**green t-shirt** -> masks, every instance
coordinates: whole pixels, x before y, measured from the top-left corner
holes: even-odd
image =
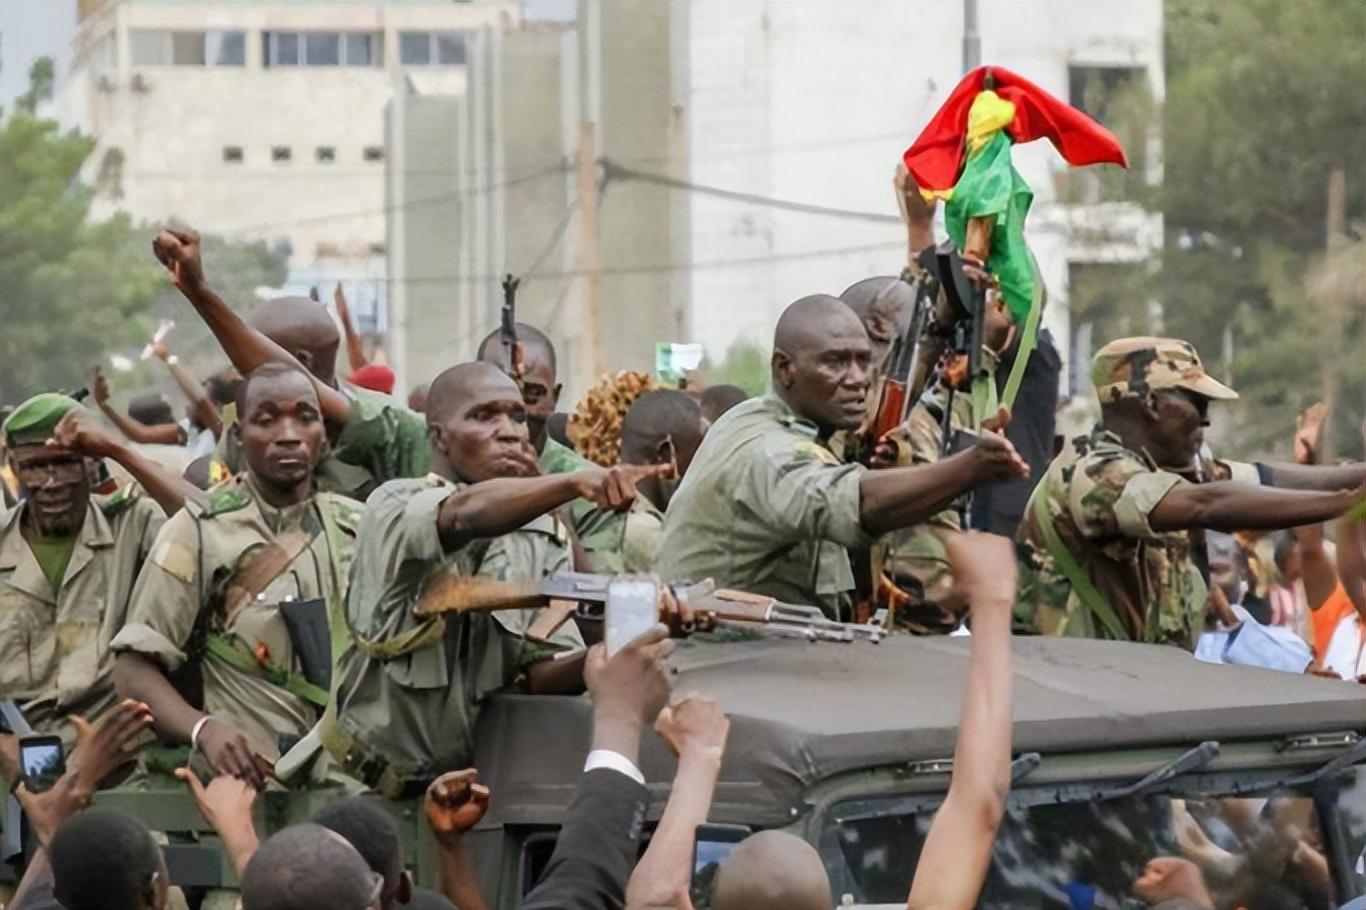
[[[47,579],[54,594],[59,591],[74,549],[76,539],[76,535],[54,538],[44,538],[24,533],[24,537]]]

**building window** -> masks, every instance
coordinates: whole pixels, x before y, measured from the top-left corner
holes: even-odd
[[[242,146],[224,146],[222,152],[222,158],[225,163],[242,163],[244,156]]]
[[[240,66],[245,64],[245,33],[241,31],[210,31],[134,29],[130,31],[132,61],[135,65],[220,66]]]
[[[384,149],[380,146],[366,146],[363,151],[363,160],[370,162],[377,162],[384,160]]]
[[[400,62],[405,65],[460,65],[465,63],[467,58],[465,36],[459,32],[428,32],[402,31],[399,36]]]
[[[209,31],[206,36],[208,64],[216,66],[245,66],[245,50],[246,36],[244,31]]]
[[[307,32],[262,32],[262,58],[266,67],[305,66],[372,66],[380,64],[379,43],[376,33],[362,32],[311,31]]]
[[[335,161],[335,147],[329,146],[318,146],[315,150],[315,158],[318,163],[331,163]]]
[[[290,162],[292,155],[290,146],[273,146],[271,150],[271,160],[274,162]]]

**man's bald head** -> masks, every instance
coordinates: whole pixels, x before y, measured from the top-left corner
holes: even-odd
[[[371,906],[378,877],[370,870],[357,850],[334,832],[315,824],[303,824],[285,828],[262,843],[248,864],[241,881],[241,899],[243,910],[315,910],[326,907],[330,910],[364,910]]]
[[[494,477],[527,476],[535,473],[536,468],[527,431],[527,411],[516,383],[495,365],[473,361],[443,371],[430,385],[426,417],[435,470],[450,479],[473,483]]]
[[[428,389],[426,417],[429,425],[441,424],[467,407],[471,401],[484,397],[491,391],[511,390],[513,396],[518,394],[515,382],[496,366],[483,362],[467,362],[446,369],[433,380]]]
[[[840,294],[840,298],[859,317],[875,347],[881,350],[886,348],[907,323],[915,303],[915,294],[910,284],[894,276],[879,276],[861,280],[848,287]]]
[[[620,461],[625,464],[675,464],[680,478],[686,473],[708,427],[698,403],[693,397],[676,390],[662,389],[645,393],[636,399],[623,419],[621,430]],[[656,502],[657,506],[668,505]]]
[[[822,435],[827,437],[837,430],[857,427],[864,419],[872,353],[869,339],[861,321],[839,298],[826,295],[812,295],[798,300],[787,307],[780,317],[776,328],[771,368],[773,390],[797,415],[815,424]]]
[[[525,355],[530,356],[534,353],[545,357],[553,375],[557,370],[557,356],[553,342],[545,333],[533,326],[519,322],[515,324],[518,340],[522,347]],[[484,337],[478,347],[476,356],[478,360],[501,365],[503,354],[500,339],[500,330],[494,330]]]
[[[810,844],[791,834],[779,831],[766,831],[750,836],[740,843],[718,869],[712,894],[712,910],[829,910],[832,902],[829,881],[819,854]]]
[[[557,360],[554,346],[549,337],[535,327],[517,322],[516,329],[522,355],[521,390],[524,399],[529,435],[538,454],[544,447],[547,436],[546,422],[556,409],[561,388],[557,376]],[[496,330],[485,337],[479,345],[477,360],[503,367],[505,354],[500,342],[500,333]]]
[[[340,334],[332,318],[321,305],[305,297],[291,296],[269,300],[257,307],[248,318],[248,324],[285,349],[318,379],[330,383],[334,381],[336,356],[340,341]]]

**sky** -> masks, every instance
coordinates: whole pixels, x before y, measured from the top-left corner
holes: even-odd
[[[76,30],[76,0],[0,0],[0,106],[8,107],[14,98],[28,90],[28,72],[33,61],[40,56],[52,56],[57,63],[57,78],[59,83],[66,75],[70,57],[70,44]]]

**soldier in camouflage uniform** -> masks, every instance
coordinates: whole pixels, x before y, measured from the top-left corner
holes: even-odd
[[[983,483],[1022,475],[1026,468],[1003,438],[988,433],[975,448],[930,465],[870,471],[857,464],[841,464],[828,445],[834,431],[857,427],[864,418],[871,355],[868,338],[859,319],[838,298],[818,295],[801,299],[784,310],[775,333],[771,395],[736,406],[711,427],[666,514],[658,571],[668,582],[695,581],[710,577],[718,584],[822,608],[831,618],[849,618],[854,580],[846,550],[870,545],[876,536],[918,523],[940,511],[966,490]]]
[[[109,642],[124,621],[134,580],[164,519],[163,509],[143,489],[170,486],[154,465],[92,426],[78,403],[64,394],[49,393],[33,397],[16,408],[3,425],[10,460],[23,498],[0,522],[0,699],[13,699],[35,732],[61,736],[68,750],[75,745],[75,729],[68,719],[75,714],[93,719],[115,702]],[[140,482],[107,496],[91,494],[87,457],[114,457]],[[0,734],[0,748],[7,758],[0,766],[11,766],[17,751],[13,736]]]
[[[517,385],[494,366],[477,362],[448,369],[432,383],[427,401],[435,472],[424,479],[391,481],[372,495],[361,524],[346,617],[353,637],[339,664],[337,694],[320,727],[321,742],[341,767],[366,785],[392,798],[419,795],[438,774],[468,765],[474,721],[485,695],[523,677],[532,691],[560,691],[581,685],[582,658],[547,660],[554,654],[584,645],[575,628],[544,623],[550,611],[432,614],[453,581],[473,575],[524,582],[555,572],[567,563],[567,538],[551,513],[581,496],[603,510],[628,508],[637,481],[655,469],[598,468],[538,477],[526,430],[526,409]]]
[[[269,766],[315,725],[328,701],[331,654],[346,641],[344,623],[328,621],[342,606],[361,505],[339,494],[315,492],[314,470],[325,439],[318,398],[309,377],[297,368],[276,363],[263,366],[242,381],[238,398],[242,422],[234,428],[248,470],[214,488],[203,505],[190,505],[165,524],[134,590],[128,621],[110,645],[119,655],[115,674],[123,694],[151,705],[163,742],[197,745],[215,773],[244,776],[262,786]]]
[[[1101,423],[1090,435],[1073,440],[1053,463],[1035,490],[1017,536],[1025,565],[1018,621],[1035,632],[1192,646],[1203,624],[1207,585],[1193,561],[1188,530],[1270,530],[1326,521],[1344,512],[1360,495],[1361,466],[1315,473],[1285,466],[1202,462],[1200,455],[1209,401],[1235,399],[1237,394],[1208,375],[1192,345],[1176,339],[1141,337],[1110,342],[1095,355],[1091,374],[1101,405]]]

